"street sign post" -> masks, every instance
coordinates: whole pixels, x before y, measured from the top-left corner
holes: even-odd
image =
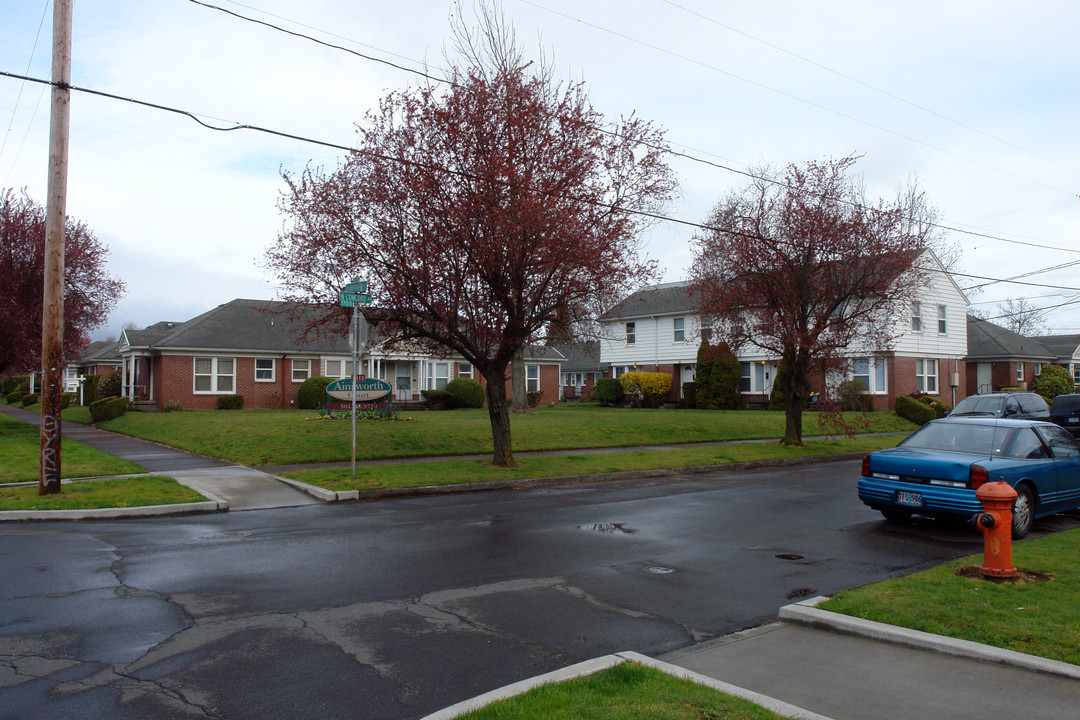
[[[339,302],[342,307],[349,307],[353,309],[350,337],[353,352],[352,373],[353,378],[359,376],[359,359],[367,342],[368,330],[366,318],[358,310],[359,306],[371,304],[371,295],[367,292],[368,284],[366,280],[362,281],[354,277],[351,283],[346,284],[344,291],[339,292]],[[356,476],[356,422],[357,384],[354,380],[351,384],[352,445],[351,460],[351,478],[354,485]]]

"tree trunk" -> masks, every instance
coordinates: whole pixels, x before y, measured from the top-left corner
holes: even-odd
[[[505,366],[485,375],[487,404],[491,423],[494,451],[492,463],[497,466],[513,468],[516,464],[513,457],[511,435],[510,418],[505,389]]]
[[[510,407],[510,412],[519,413],[527,412],[526,373],[524,359],[524,345],[514,353],[511,365],[511,387],[512,397]]]
[[[786,420],[785,427],[785,434],[781,444],[789,446],[803,446],[802,435],[802,418],[804,401],[807,395],[809,385],[808,378],[809,366],[808,359],[799,354],[789,365],[791,371],[785,374],[785,381],[782,386],[784,396]]]

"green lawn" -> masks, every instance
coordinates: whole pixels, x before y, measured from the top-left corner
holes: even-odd
[[[287,472],[285,476],[332,490],[368,489],[459,484],[628,471],[636,471],[675,467],[686,467],[766,460],[775,460],[855,452],[867,452],[893,446],[902,438],[893,435],[831,440],[809,441],[804,448],[784,447],[774,443],[747,443],[666,450],[634,451],[597,454],[575,454],[519,458],[517,467],[509,469],[492,466],[489,462],[478,460],[457,460],[357,467],[356,484],[351,482],[349,466]]]
[[[155,476],[69,483],[62,485],[61,493],[44,496],[38,495],[38,486],[0,487],[0,510],[47,510],[115,508],[173,504],[206,501],[205,497],[167,477]]]
[[[635,663],[624,663],[604,671],[580,678],[542,686],[520,695],[500,701],[461,716],[460,720],[774,720],[784,717],[751,702],[661,672]]]
[[[317,420],[314,412],[270,410],[214,411],[185,410],[180,412],[151,414],[131,413],[102,424],[102,428],[243,464],[252,465],[339,461],[350,459],[351,422]],[[778,438],[784,434],[784,413],[762,411],[639,410],[582,406],[555,406],[512,417],[514,450],[547,450],[631,446],[741,439]],[[363,421],[358,423],[358,459],[445,455],[484,454],[492,452],[490,424],[486,409],[403,413],[401,421]],[[916,426],[890,412],[870,413],[866,432],[910,431]],[[804,435],[820,434],[817,413],[804,414]]]
[[[982,555],[963,558],[923,572],[870,585],[841,593],[818,607],[853,616],[999,647],[1080,665],[1080,614],[1076,610],[1080,595],[1080,529],[1013,544],[1013,563],[1018,569],[1049,574],[1053,578],[1045,582],[999,583],[957,575],[959,568],[982,565]]]
[[[31,482],[38,480],[40,473],[40,431],[38,427],[0,414],[0,483]],[[139,473],[144,472],[143,468],[135,464],[64,438],[61,445],[61,473],[64,478],[87,477]]]

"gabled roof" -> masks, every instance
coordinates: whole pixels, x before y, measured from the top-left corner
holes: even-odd
[[[617,304],[602,316],[602,320],[629,319],[662,315],[692,314],[697,312],[697,307],[692,298],[689,282],[683,281],[663,284],[642,289],[632,294]]]
[[[1056,335],[1040,336],[1037,340],[1055,354],[1055,361],[1061,363],[1065,364],[1069,363],[1080,348],[1080,335],[1076,334],[1069,335]]]
[[[79,360],[79,365],[91,365],[96,364],[119,363],[121,359],[118,348],[118,343],[114,340],[93,341],[84,348]]]
[[[601,369],[600,348],[600,343],[594,339],[589,341],[576,341],[557,345],[553,347],[567,359],[562,368],[562,372],[580,372],[597,371]]]
[[[1024,336],[968,314],[967,323],[968,360],[1026,360],[1052,362],[1056,357],[1056,353],[1045,346],[1038,340]]]

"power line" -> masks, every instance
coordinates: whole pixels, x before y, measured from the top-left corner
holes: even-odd
[[[8,138],[12,131],[25,84],[24,81],[20,86],[12,111],[12,115],[0,146],[0,157],[2,157],[7,144]],[[25,72],[29,74],[41,34],[50,4],[51,0],[46,0],[41,17]],[[14,166],[21,154],[22,149],[29,131],[24,136],[12,165],[13,172]],[[41,97],[35,107],[34,113],[29,124],[32,125]],[[10,179],[10,170],[8,177]],[[7,185],[7,179],[4,184]]]

